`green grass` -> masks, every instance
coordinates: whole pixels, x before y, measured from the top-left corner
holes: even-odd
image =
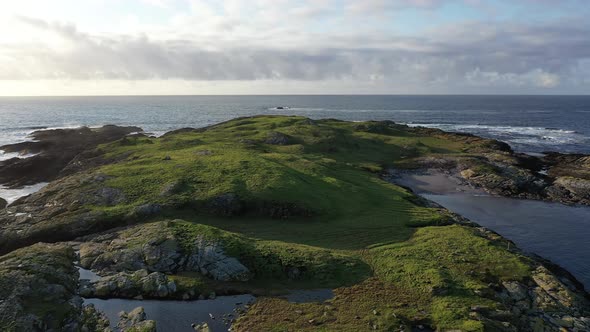
[[[462,226],[447,226],[449,218],[441,211],[416,205],[413,194],[381,179],[379,174],[393,165],[412,167],[414,158],[441,155],[465,156],[470,151],[484,151],[493,145],[490,141],[419,130],[385,122],[354,123],[334,120],[313,121],[300,117],[261,116],[233,120],[202,130],[177,132],[160,138],[129,138],[98,147],[107,156],[121,161],[100,167],[93,172],[109,176],[103,185],[122,190],[128,201],[116,206],[87,206],[90,210],[102,211],[111,220],[129,221],[128,215],[135,207],[149,203],[164,206],[162,213],[144,222],[177,219],[173,222],[146,224],[143,233],[134,229],[129,231],[129,245],[141,245],[147,233],[159,232],[162,237],[174,236],[185,250],[190,251],[197,236],[221,241],[226,253],[237,258],[257,275],[251,285],[269,288],[318,287],[336,288],[336,297],[327,304],[292,304],[276,298],[260,298],[247,315],[239,321],[238,330],[261,331],[297,330],[356,331],[371,329],[392,330],[402,325],[427,324],[442,329],[483,330],[486,326],[468,316],[471,305],[502,306],[478,295],[489,283],[504,280],[520,280],[529,276],[528,262]],[[221,215],[210,208],[217,197],[229,193],[237,195],[245,208],[229,215]],[[199,275],[182,274],[172,277],[181,288],[207,292],[213,285]],[[289,138],[286,145],[267,144],[266,140],[278,132]],[[288,280],[286,271],[294,266],[304,272],[300,281]],[[277,214],[268,213],[269,209],[283,211]]]
[[[404,190],[380,179],[376,173],[392,165],[407,153],[460,153],[462,143],[443,138],[415,136],[395,125],[370,132],[360,124],[331,120],[312,122],[302,117],[256,117],[227,122],[204,131],[178,133],[158,139],[131,138],[100,147],[111,156],[129,154],[125,161],[103,167],[98,171],[111,176],[106,185],[124,190],[128,200],[126,205],[111,207],[92,207],[115,217],[124,215],[135,206],[147,203],[155,203],[173,207],[165,217],[177,217],[268,240],[274,240],[337,249],[359,249],[371,245],[402,241],[410,237],[414,225],[435,225],[441,220],[436,211],[416,206],[407,199],[412,196]],[[226,193],[235,193],[249,205],[292,203],[312,213],[312,218],[291,216],[288,220],[277,220],[256,212],[235,218],[221,218],[206,212],[207,201]],[[271,132],[280,132],[290,136],[295,144],[282,146],[265,144],[264,140]],[[178,190],[172,195],[162,196],[162,191],[173,183]]]

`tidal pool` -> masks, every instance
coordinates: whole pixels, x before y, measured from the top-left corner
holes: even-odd
[[[237,314],[234,310],[238,308],[244,309],[245,305],[254,301],[255,297],[251,295],[238,295],[236,296],[221,296],[211,300],[185,301],[136,300],[120,299],[85,299],[84,304],[92,304],[99,310],[105,312],[111,323],[111,327],[115,328],[119,318],[118,313],[122,311],[128,312],[140,306],[144,308],[148,319],[156,321],[158,332],[194,331],[190,324],[200,324],[206,322],[210,328],[212,332],[228,331],[230,327],[229,320],[237,318]]]

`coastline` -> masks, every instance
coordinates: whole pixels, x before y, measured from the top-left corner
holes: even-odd
[[[465,217],[458,213],[452,211],[440,204],[423,196],[425,194],[441,195],[458,193],[470,195],[490,195],[482,190],[474,187],[465,181],[460,179],[436,170],[404,171],[398,173],[394,170],[390,170],[396,174],[393,176],[390,171],[385,178],[389,181],[401,186],[418,196],[422,200],[422,204],[427,207],[434,207],[443,211],[453,217],[454,222],[472,227],[478,230],[482,236],[487,238],[492,241],[498,241],[507,244],[507,249],[511,251],[528,257],[542,265],[547,266],[549,270],[566,279],[575,287],[576,291],[582,293],[585,297],[590,298],[589,287],[580,282],[574,275],[560,265],[533,252],[522,250],[516,243],[497,232]],[[413,178],[414,175],[421,175],[419,179]],[[426,179],[432,179],[432,181],[424,180]]]
[[[383,307],[355,314],[363,319],[334,318],[325,315],[303,322],[290,316],[301,307],[313,307],[317,304],[294,304],[270,297],[261,299],[236,324],[243,331],[269,324],[255,313],[277,310],[295,324],[332,324],[343,319],[351,326],[367,323],[382,327],[392,323],[413,327],[423,325],[454,327],[466,324],[501,327],[506,330],[539,324],[552,329],[565,326],[587,326],[588,296],[581,284],[566,271],[522,251],[504,237],[379,178],[383,173],[382,155],[395,154],[399,165],[415,171],[421,165],[434,163],[452,169],[485,171],[483,185],[491,179],[509,179],[493,189],[520,190],[526,197],[529,187],[511,187],[512,173],[499,173],[481,165],[491,161],[502,170],[520,169],[512,161],[536,163],[515,154],[501,142],[424,128],[412,128],[387,121],[355,123],[333,120],[317,121],[298,117],[260,116],[238,119],[199,129],[188,128],[172,131],[159,138],[127,133],[131,128],[108,127],[109,137],[95,138],[102,130],[69,130],[67,134],[85,133],[92,149],[84,150],[76,144],[71,160],[60,160],[59,171],[46,175],[54,181],[39,192],[19,200],[0,213],[7,262],[43,248],[55,256],[72,255],[59,241],[83,240],[79,259],[83,267],[105,277],[76,289],[71,296],[119,298],[194,299],[208,293],[189,291],[205,277],[217,281],[241,282],[262,276],[290,284],[305,276],[307,287],[321,288],[323,282],[335,289],[334,299],[327,300],[330,305],[347,307],[347,303],[357,303],[358,308],[347,308],[353,312],[372,302]],[[388,315],[385,321],[374,322],[375,311],[389,310],[381,300],[368,297],[367,291],[397,299],[405,320]],[[424,297],[445,303],[451,307],[433,308],[423,303],[423,312],[436,311],[431,315],[403,311],[416,300]],[[430,263],[430,269],[413,271],[420,277],[407,279],[406,273],[394,275],[417,263],[394,260],[396,254]],[[463,186],[479,177],[456,177],[451,184],[435,180],[430,184],[441,190]],[[462,308],[450,322],[435,319],[457,304]],[[516,174],[532,183],[540,179],[532,169],[524,168]],[[198,253],[204,250],[215,253],[204,267],[199,265]],[[229,166],[222,177],[215,175],[203,187],[203,175]],[[419,258],[424,250],[444,249],[445,255],[436,259],[434,255]],[[253,177],[260,182],[246,192],[241,182]],[[398,299],[390,287],[401,287],[410,300]],[[377,219],[375,226],[359,230],[358,225]],[[357,219],[351,222],[341,216],[341,209]],[[196,272],[204,276],[185,278],[182,272]],[[462,192],[478,194],[479,189],[466,186]],[[441,154],[442,147],[453,150],[456,155]],[[45,248],[34,242],[59,242]],[[466,272],[455,256],[474,270]],[[14,272],[13,262],[0,275]],[[467,297],[455,305],[457,293]],[[369,205],[358,210],[357,199]],[[559,156],[552,173],[563,164]],[[205,201],[202,187],[211,191]],[[198,200],[189,195],[199,188]],[[481,258],[473,246],[485,251]],[[332,199],[341,207],[334,211]],[[435,243],[441,237],[450,242]],[[366,211],[377,213],[369,219]],[[37,159],[47,157],[42,150]],[[317,172],[325,172],[318,182]],[[52,147],[49,156],[59,151]],[[416,279],[424,284],[411,285]],[[505,261],[513,265],[505,270]],[[399,250],[410,250],[406,256]],[[185,177],[193,169],[193,177]]]

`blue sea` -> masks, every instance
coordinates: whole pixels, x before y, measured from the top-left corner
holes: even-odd
[[[390,120],[411,125],[432,127],[452,131],[466,132],[505,141],[518,151],[533,152],[553,151],[590,153],[590,96],[329,96],[158,96],[122,97],[0,97],[0,145],[26,140],[28,134],[37,129],[88,126],[98,126],[106,124],[137,125],[147,131],[158,135],[171,130],[184,127],[200,127],[242,116],[262,114],[278,114],[301,115],[316,119],[323,118],[333,118],[356,121],[367,120]]]

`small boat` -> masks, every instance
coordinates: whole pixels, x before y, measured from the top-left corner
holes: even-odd
[[[283,106],[279,106],[274,109],[281,110],[289,109],[289,107]]]

